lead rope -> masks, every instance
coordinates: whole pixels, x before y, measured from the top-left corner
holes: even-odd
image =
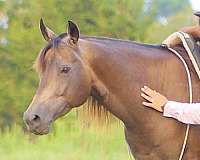
[[[184,65],[187,75],[188,80],[189,92],[189,103],[192,103],[193,98],[192,91],[192,83],[191,76],[188,65],[187,64],[181,55],[175,50],[171,48],[167,48],[174,53],[174,55],[175,53],[177,57],[181,60]],[[187,126],[185,136],[184,141],[181,152],[179,158],[179,160],[182,160],[183,156],[186,146],[189,133],[190,125],[191,124],[187,124]]]

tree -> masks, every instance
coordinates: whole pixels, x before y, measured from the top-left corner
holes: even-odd
[[[152,0],[152,2],[156,4],[158,10],[157,11],[157,16],[160,17],[165,17],[174,16],[172,15],[176,14],[182,10],[183,10],[189,6],[191,6],[189,0]]]
[[[66,32],[66,24],[68,19],[73,20],[78,24],[82,34],[102,36],[107,36],[117,38],[141,41],[150,41],[156,37],[155,34],[153,37],[149,34],[151,29],[156,28],[157,33],[162,28],[157,19],[157,4],[153,2],[149,9],[145,11],[145,6],[146,4],[144,0],[103,0],[99,1],[95,0],[75,0],[71,1],[65,0],[48,0],[44,1],[38,0],[30,1],[26,0],[8,0],[0,3],[0,8],[3,8],[2,11],[8,18],[8,28],[2,32],[0,30],[0,37],[2,33],[8,42],[6,45],[0,44],[0,110],[0,125],[10,123],[14,121],[21,122],[23,112],[27,106],[29,104],[37,86],[38,80],[36,73],[32,69],[32,65],[39,51],[46,43],[41,37],[38,27],[39,18],[43,17],[47,25],[57,33]],[[152,38],[147,40],[147,35]]]

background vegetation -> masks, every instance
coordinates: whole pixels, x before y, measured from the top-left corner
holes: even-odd
[[[160,43],[168,35],[184,26],[195,23],[194,18],[189,0],[103,0],[99,1],[95,0],[74,0],[72,1],[64,0],[0,0],[0,126],[1,130],[0,139],[0,160],[34,159],[51,160],[55,159],[84,160],[84,159],[91,160],[103,159],[114,160],[128,159],[128,154],[122,132],[123,130],[121,125],[116,127],[113,123],[111,129],[100,132],[95,132],[95,127],[82,130],[82,125],[77,122],[75,113],[72,113],[58,122],[55,126],[54,132],[50,135],[36,138],[23,132],[22,114],[27,107],[31,100],[37,87],[38,79],[36,74],[32,68],[33,62],[41,48],[45,45],[38,28],[39,19],[43,17],[49,27],[57,33],[66,32],[66,22],[70,19],[74,20],[78,25],[82,34],[102,36],[106,36],[123,39],[128,39],[148,43]]]

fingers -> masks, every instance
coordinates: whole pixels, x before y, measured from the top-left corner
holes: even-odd
[[[146,86],[144,86],[141,90],[146,94],[151,97],[155,95],[155,91]]]
[[[149,107],[153,108],[153,104],[151,103],[146,102],[142,102],[143,105]]]
[[[153,102],[153,99],[152,98],[148,96],[143,93],[141,93],[141,95],[142,97],[150,102]]]
[[[145,93],[141,93],[141,96],[148,101],[149,101],[149,102],[142,102],[143,105],[149,107],[153,108],[151,107],[153,107],[152,101],[153,103],[153,98],[152,98],[154,94],[155,96],[155,91],[154,91],[148,87],[146,86],[144,86],[141,90]],[[150,102],[151,102],[152,103],[148,103]]]

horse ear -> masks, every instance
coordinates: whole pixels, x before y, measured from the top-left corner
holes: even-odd
[[[79,36],[79,31],[78,27],[74,22],[70,21],[68,21],[68,33],[73,43],[76,44],[78,42]]]
[[[43,36],[46,41],[49,41],[56,37],[55,33],[47,27],[46,27],[42,18],[41,17],[39,27],[41,32]]]

